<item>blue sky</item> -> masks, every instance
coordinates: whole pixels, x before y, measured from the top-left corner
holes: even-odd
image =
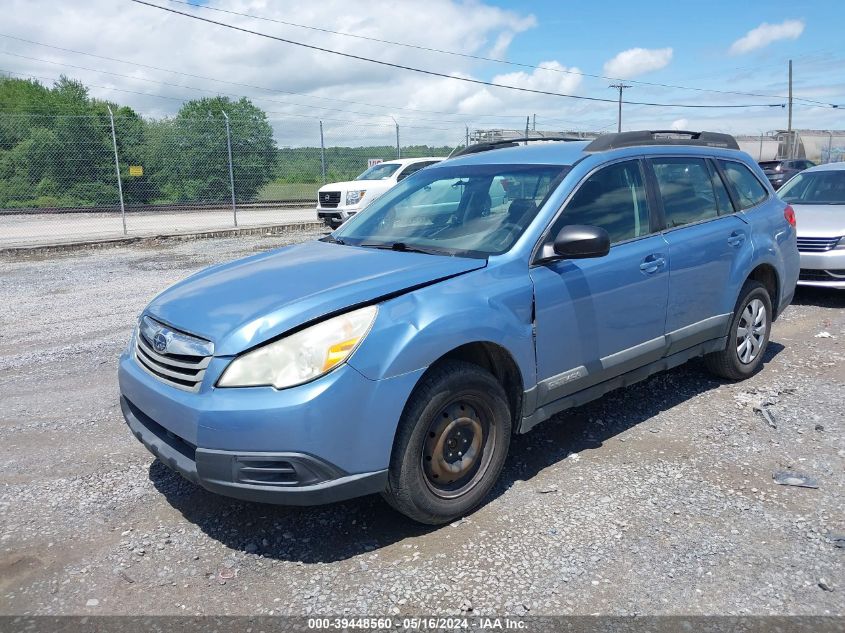
[[[787,60],[792,57],[795,95],[845,105],[845,50],[842,27],[845,22],[845,2],[801,2],[777,0],[745,2],[710,0],[705,3],[680,0],[673,2],[650,1],[626,2],[595,0],[588,2],[557,2],[544,0],[528,3],[509,0],[498,0],[495,5],[518,11],[529,9],[537,18],[537,26],[512,41],[508,53],[511,60],[555,59],[590,73],[602,74],[603,61],[617,51],[635,48],[672,48],[672,60],[665,68],[634,77],[639,80],[698,87],[787,95]],[[762,23],[778,24],[788,20],[802,21],[804,31],[795,39],[780,39],[766,46],[740,54],[730,54],[731,44]],[[648,87],[636,86],[625,93],[630,100],[653,97],[680,102],[700,99],[701,95],[691,91],[666,91]],[[586,82],[590,94],[600,94],[605,81],[591,80]],[[708,93],[704,98],[719,103],[735,100]],[[795,114],[802,124],[810,121],[803,114],[804,106],[796,106]],[[845,124],[845,116],[831,116],[824,120]],[[738,102],[749,101],[736,96]]]

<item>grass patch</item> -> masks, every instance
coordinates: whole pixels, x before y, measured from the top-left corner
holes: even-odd
[[[317,191],[321,185],[314,183],[294,183],[272,182],[266,185],[259,191],[256,199],[259,201],[276,200],[313,200],[316,205]]]

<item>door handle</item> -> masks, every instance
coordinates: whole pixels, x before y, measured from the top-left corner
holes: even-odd
[[[739,231],[735,231],[729,236],[728,241],[729,245],[734,246],[741,246],[745,242],[746,238],[745,234]]]
[[[665,266],[666,262],[665,258],[661,255],[657,254],[652,254],[643,259],[640,265],[640,270],[647,274],[652,274],[663,268]]]

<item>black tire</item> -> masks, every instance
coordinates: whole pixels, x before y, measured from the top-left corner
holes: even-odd
[[[502,469],[509,447],[511,432],[511,413],[504,389],[490,373],[473,364],[460,361],[446,361],[429,370],[415,389],[405,406],[394,443],[384,497],[399,512],[418,522],[435,525],[445,523],[468,513],[483,501],[495,483]],[[457,477],[453,482],[437,477],[444,472],[438,464],[450,468],[467,469],[460,477],[450,472],[445,475]],[[465,455],[457,452],[456,443],[469,446]],[[447,450],[462,457],[447,463]]]
[[[765,287],[757,281],[749,280],[743,286],[731,320],[725,349],[704,356],[704,362],[709,371],[717,376],[727,379],[736,381],[746,379],[755,373],[760,368],[769,340],[773,314],[771,298]],[[756,353],[748,362],[743,361],[738,350],[743,338],[739,334],[739,329],[744,314],[755,301],[761,302],[765,310],[765,324],[762,340]]]

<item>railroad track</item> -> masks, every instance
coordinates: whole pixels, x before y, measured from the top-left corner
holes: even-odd
[[[231,211],[231,204],[223,202],[214,202],[212,203],[183,203],[156,205],[136,205],[126,206],[125,210],[127,214],[136,213],[147,213],[183,211]],[[12,208],[6,209],[0,209],[0,215],[33,215],[79,213],[101,213],[105,214],[120,213],[120,205],[100,205],[102,206],[79,207]],[[310,198],[237,203],[237,210],[258,209],[316,207],[316,200]]]

